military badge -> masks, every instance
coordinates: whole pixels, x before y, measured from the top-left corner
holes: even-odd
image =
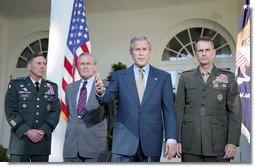
[[[219,87],[219,83],[215,82],[213,83],[214,87],[214,88],[218,88]]]
[[[47,106],[47,110],[50,111],[51,109],[51,105],[49,103]]]
[[[26,93],[22,93],[21,92],[20,97],[24,98],[25,101],[25,98],[29,98],[30,96],[31,95]]]
[[[216,79],[212,82],[224,83],[228,83],[228,76],[224,74],[220,74],[220,75],[216,77]]]
[[[29,91],[19,91],[19,94],[31,94],[31,92]]]
[[[47,82],[47,87],[50,89],[44,94],[55,95],[53,87],[48,83]]]
[[[223,100],[223,95],[222,94],[218,94],[217,97],[218,100],[221,101]]]
[[[17,124],[14,120],[11,120],[10,123],[12,125],[15,127]]]

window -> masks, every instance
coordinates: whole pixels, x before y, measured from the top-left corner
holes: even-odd
[[[34,54],[39,53],[45,55],[47,58],[48,48],[48,38],[42,38],[40,39],[35,41],[28,45],[21,53],[18,59],[18,61],[16,67],[17,68],[26,68],[27,62],[28,57]]]
[[[163,53],[162,57],[162,61],[180,61],[191,60],[194,58],[193,56],[195,40],[199,37],[202,36],[208,36],[212,38],[213,39],[216,51],[216,58],[227,58],[232,57],[232,52],[230,46],[227,41],[226,41],[222,35],[209,28],[201,27],[193,27],[182,31],[178,33],[171,39],[165,47]]]

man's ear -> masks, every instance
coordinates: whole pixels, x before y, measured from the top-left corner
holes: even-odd
[[[31,69],[31,65],[32,64],[28,63],[27,66],[28,71],[32,70]]]
[[[213,51],[213,58],[215,58],[216,54],[216,49],[211,50]]]

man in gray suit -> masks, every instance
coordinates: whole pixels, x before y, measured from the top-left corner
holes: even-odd
[[[232,72],[220,69],[213,65],[213,59],[216,53],[212,39],[208,37],[199,37],[195,44],[195,55],[199,61],[199,65],[197,68],[185,71],[181,74],[177,91],[176,98],[177,124],[179,134],[178,141],[177,154],[182,157],[182,161],[187,162],[229,162],[231,158],[235,156],[236,148],[239,144],[241,129],[242,116],[240,100],[238,88],[235,76]]]
[[[105,106],[100,106],[96,99],[94,82],[95,78],[97,64],[94,56],[88,53],[82,53],[78,59],[78,70],[81,77],[81,80],[74,82],[66,86],[66,92],[65,96],[67,108],[69,114],[66,132],[65,137],[63,155],[65,162],[94,162],[98,161],[100,153],[106,150],[107,128],[110,129],[114,113],[114,108],[113,103]],[[84,91],[86,91],[84,96]]]

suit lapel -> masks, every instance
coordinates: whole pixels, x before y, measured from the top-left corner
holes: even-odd
[[[71,102],[72,104],[74,109],[73,112],[74,112],[73,114],[77,115],[77,98],[78,98],[80,97],[77,97],[78,95],[79,90],[80,86],[80,84],[81,80],[74,82],[71,88],[72,89],[71,92],[70,97],[73,97],[71,98],[72,102]]]
[[[94,80],[91,88],[90,94],[86,103],[85,111],[82,113],[81,117],[82,117],[88,114],[91,109],[90,109],[94,104],[97,100],[96,101],[95,91],[96,93],[94,82]],[[89,91],[88,89],[87,91]]]
[[[146,85],[143,98],[141,105],[144,104],[147,99],[148,98],[150,97],[152,92],[154,89],[154,88],[160,81],[159,73],[157,71],[154,67],[150,66],[150,68],[148,76]]]
[[[140,105],[140,103],[137,89],[136,84],[134,73],[133,68],[133,66],[130,67],[126,70],[124,72],[124,79],[127,86],[127,91],[129,91],[135,100],[135,102],[138,104],[136,105]],[[135,91],[130,91],[130,90],[134,90]]]
[[[37,96],[40,96],[48,91],[49,91],[51,85],[48,83],[48,85],[44,79],[42,79],[39,90]]]
[[[219,77],[219,72],[217,68],[216,68],[214,65],[210,75],[208,79],[207,78],[206,87],[208,85],[215,80],[218,75]]]
[[[29,90],[30,90],[31,93],[35,95],[33,96],[37,96],[37,92],[35,87],[32,81],[29,76],[28,76],[25,81],[26,88]]]
[[[197,81],[202,85],[206,84],[205,83],[201,74],[201,73],[198,66],[197,68],[194,72],[194,76],[193,76],[195,79]]]

